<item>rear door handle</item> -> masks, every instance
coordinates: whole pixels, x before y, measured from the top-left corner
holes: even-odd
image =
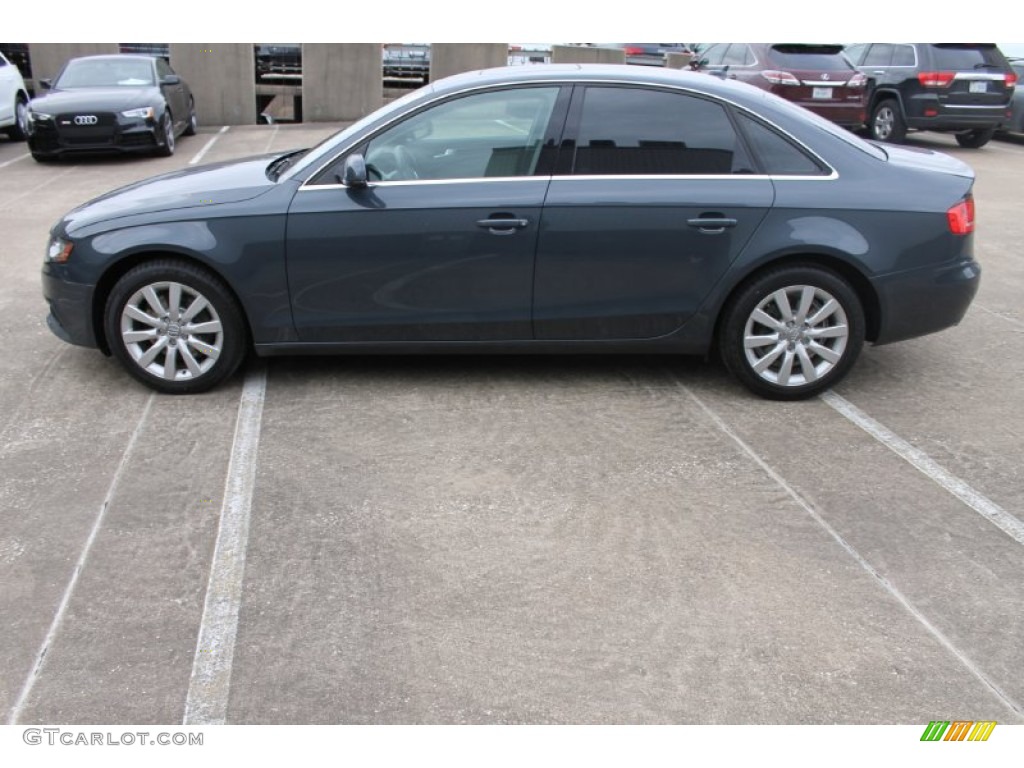
[[[727,228],[731,228],[736,226],[738,222],[737,219],[720,217],[700,217],[687,220],[689,226],[697,228],[702,232],[710,234],[715,234],[723,232]]]
[[[521,229],[527,227],[530,222],[524,218],[507,218],[491,217],[493,218],[482,219],[477,221],[477,226],[486,228],[493,234],[507,235],[514,233],[516,229]]]

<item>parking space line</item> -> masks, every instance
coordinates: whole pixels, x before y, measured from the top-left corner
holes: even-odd
[[[25,153],[14,158],[0,163],[0,168],[3,168],[13,164],[27,158],[31,156],[31,153]]]
[[[1024,544],[1024,522],[999,506],[965,482],[942,467],[921,450],[911,445],[848,401],[831,390],[819,396],[823,401],[854,424],[866,432],[916,468],[933,481],[958,498],[1019,543]]]
[[[981,310],[1002,320],[1018,326],[1024,327],[1024,322],[1016,318],[1008,316],[996,311],[990,309],[974,301],[974,306]]]
[[[230,687],[231,673],[242,592],[252,499],[255,482],[262,414],[266,388],[266,366],[261,364],[247,373],[240,401],[220,516],[220,522],[199,631],[183,721],[184,725],[221,724],[225,723]]]
[[[848,542],[779,474],[736,433],[729,426],[720,416],[693,393],[687,386],[677,380],[677,384],[689,397],[715,424],[722,431],[767,474],[818,524],[884,589],[897,601],[944,647],[972,674],[1019,717],[1024,717],[1024,708],[991,679],[940,630],[929,621],[925,615],[884,576],[880,573]]]
[[[6,200],[0,201],[0,210],[8,208],[15,202],[40,190],[75,170],[77,166],[73,166],[54,175],[47,178],[42,182]]]
[[[80,575],[83,570],[107,512],[117,491],[121,477],[146,422],[156,395],[152,392],[147,399],[137,424],[128,442],[71,576],[50,626],[37,654],[34,664],[11,711],[8,721],[8,725],[16,725],[42,669],[47,655],[59,629]]]
[[[221,136],[228,131],[230,126],[223,126],[216,135],[213,136],[188,163],[188,165],[195,165],[203,158]]]

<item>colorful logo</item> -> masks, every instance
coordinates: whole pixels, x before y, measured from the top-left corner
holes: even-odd
[[[987,741],[997,724],[997,721],[931,721],[926,728],[920,740],[925,741]]]

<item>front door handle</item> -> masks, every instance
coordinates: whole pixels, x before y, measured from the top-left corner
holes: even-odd
[[[709,234],[717,234],[723,232],[727,228],[735,227],[738,223],[737,219],[721,217],[708,217],[691,218],[687,222],[689,226],[697,228],[702,232]]]
[[[493,234],[504,235],[513,234],[516,229],[521,229],[527,227],[530,222],[524,218],[516,218],[490,217],[492,218],[482,219],[477,221],[477,226],[486,228]]]

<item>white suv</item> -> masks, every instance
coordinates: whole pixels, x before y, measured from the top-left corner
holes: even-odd
[[[12,140],[24,140],[28,130],[28,93],[22,77],[17,67],[9,61],[4,55],[0,52],[0,129],[4,130]]]

